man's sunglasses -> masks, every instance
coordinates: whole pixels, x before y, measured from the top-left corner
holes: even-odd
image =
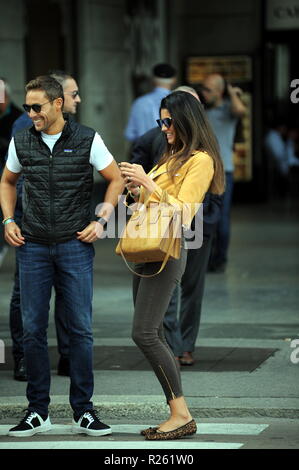
[[[23,104],[23,109],[24,107],[25,112],[30,113],[30,112],[32,108],[34,112],[38,113],[42,112],[41,111],[42,106],[55,100],[51,100],[42,104],[35,104],[31,105]]]
[[[170,128],[170,127],[172,123],[172,118],[165,118],[163,119],[157,119],[156,121],[159,127],[162,128],[163,124],[168,128]]]
[[[79,97],[79,92],[80,91],[76,90],[72,92],[64,92],[64,94],[66,94],[71,95],[74,100],[78,95]]]

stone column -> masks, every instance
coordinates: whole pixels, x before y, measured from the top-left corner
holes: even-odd
[[[24,89],[25,83],[25,64],[24,41],[25,32],[24,21],[24,9],[22,0],[11,0],[8,2],[1,2],[0,9],[0,60],[1,68],[0,75],[7,79],[11,89],[12,100],[19,106],[24,103],[24,97],[25,93]]]

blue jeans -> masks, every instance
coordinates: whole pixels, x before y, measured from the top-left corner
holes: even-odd
[[[23,329],[21,309],[20,300],[19,271],[18,250],[16,250],[16,258],[14,280],[13,289],[10,304],[10,329],[12,341],[12,352],[15,363],[15,366],[24,357],[23,342]],[[54,284],[55,290],[55,307],[54,314],[56,329],[58,350],[61,357],[68,359],[69,357],[69,342],[68,327],[64,310],[63,296],[59,289],[59,285]]]
[[[92,244],[83,243],[77,240],[72,240],[64,243],[45,245],[29,242],[18,249],[20,276],[21,306],[24,333],[23,344],[28,377],[27,392],[27,398],[29,402],[29,410],[37,412],[42,415],[47,415],[50,401],[50,368],[47,341],[47,332],[51,292],[54,281],[58,285],[63,297],[64,305],[64,312],[69,329],[70,353],[70,402],[76,418],[93,407],[91,400],[93,391],[92,350],[93,343],[92,332],[92,305],[94,248]]]
[[[20,301],[19,271],[18,250],[16,250],[16,267],[14,277],[14,282],[12,295],[10,305],[10,319],[9,317],[10,325],[10,329],[12,341],[12,353],[16,364],[24,357],[23,344],[23,329],[21,312]]]

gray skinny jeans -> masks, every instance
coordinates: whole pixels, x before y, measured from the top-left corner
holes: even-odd
[[[163,389],[167,401],[183,396],[182,389],[180,371],[179,366],[172,351],[168,345],[165,338],[163,328],[163,319],[175,288],[179,283],[185,269],[187,256],[187,250],[182,247],[180,260],[169,260],[161,273],[154,277],[150,278],[141,278],[136,275],[133,276],[133,298],[135,309],[133,322],[132,337],[133,340],[143,353],[151,365]],[[158,271],[161,265],[160,261],[151,263],[141,263],[135,265],[135,271],[141,274],[152,274]]]

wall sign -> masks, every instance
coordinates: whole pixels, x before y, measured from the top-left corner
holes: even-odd
[[[299,30],[299,0],[267,0],[266,21],[266,30]]]

